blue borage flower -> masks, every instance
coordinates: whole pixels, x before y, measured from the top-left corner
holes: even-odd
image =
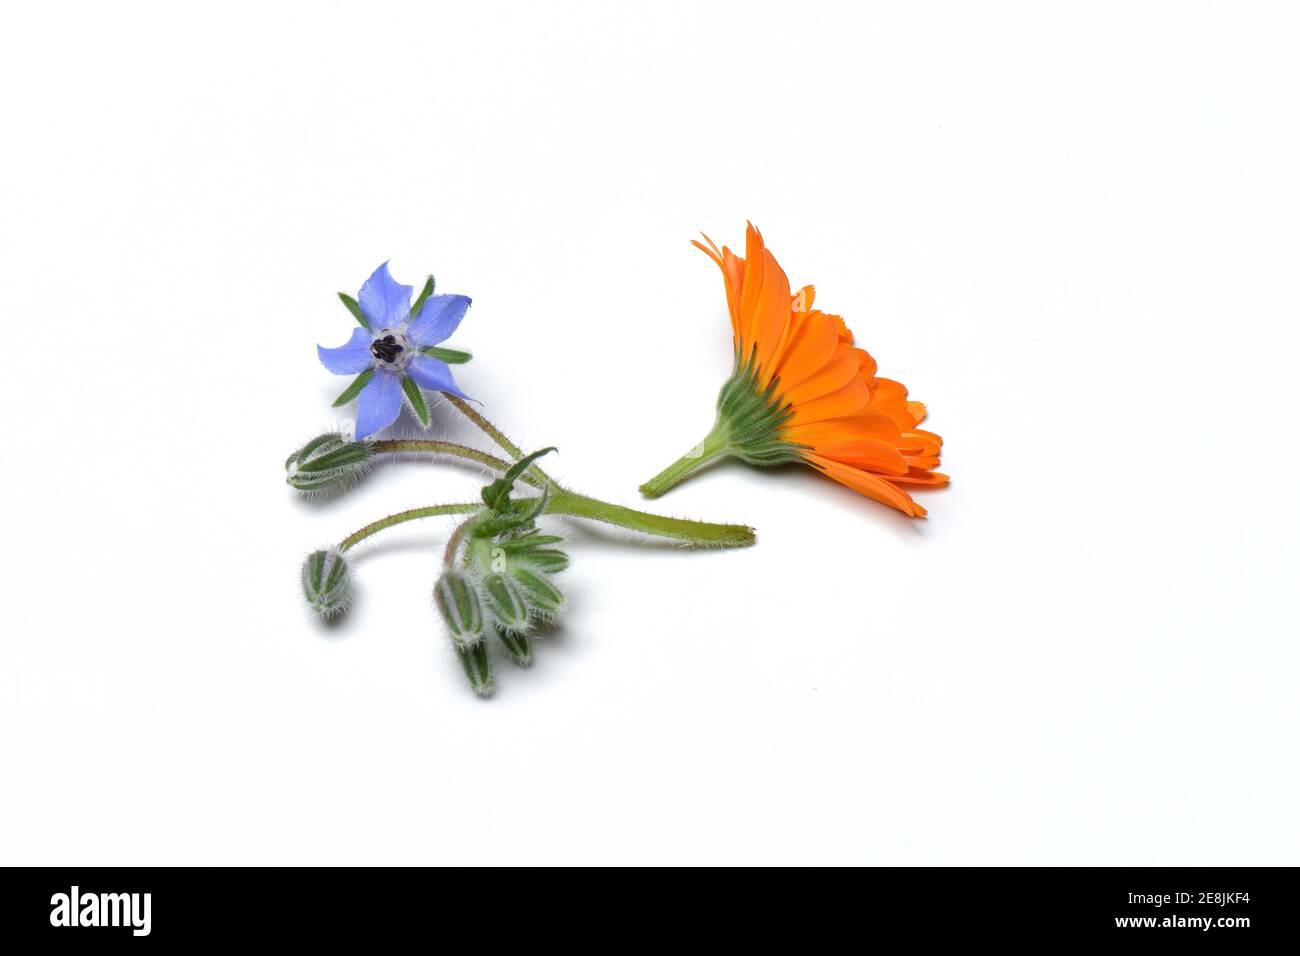
[[[361,326],[341,348],[316,347],[321,363],[332,373],[358,376],[334,403],[338,407],[358,398],[355,437],[359,440],[383,430],[397,420],[404,398],[423,425],[428,426],[430,417],[421,389],[444,392],[463,399],[468,397],[455,384],[449,364],[469,361],[470,354],[437,347],[454,333],[472,302],[466,295],[433,295],[434,281],[431,275],[413,306],[411,300],[413,287],[396,283],[385,263],[377,268],[360,290],[356,300],[340,292],[340,297]]]

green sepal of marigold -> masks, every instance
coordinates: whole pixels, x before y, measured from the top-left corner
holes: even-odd
[[[768,466],[801,461],[803,446],[781,439],[781,430],[793,415],[793,408],[783,400],[779,378],[774,378],[766,388],[760,387],[756,352],[752,350],[744,362],[737,351],[732,374],[722,386],[717,399],[717,415],[713,427],[705,439],[683,457],[640,487],[641,492],[649,497],[657,497],[705,466],[723,457],[734,457],[753,465]]]

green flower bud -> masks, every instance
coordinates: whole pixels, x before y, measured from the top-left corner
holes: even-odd
[[[434,586],[434,599],[439,611],[445,622],[453,642],[459,648],[470,648],[480,643],[483,631],[482,611],[478,597],[468,578],[461,571],[444,571]]]
[[[457,653],[474,692],[482,697],[489,697],[494,691],[494,678],[487,652],[486,642],[480,641],[475,646],[465,649],[457,648]]]
[[[497,636],[505,647],[514,663],[522,668],[529,668],[533,662],[533,655],[531,639],[526,635],[520,634],[512,634],[497,628]]]
[[[522,587],[530,604],[548,616],[556,615],[564,609],[564,597],[545,573],[522,565],[516,565],[510,569],[511,577]]]
[[[528,602],[525,594],[520,585],[509,576],[498,572],[491,572],[484,576],[482,583],[482,592],[488,607],[500,628],[513,633],[522,633],[528,628]]]
[[[564,571],[569,565],[569,558],[565,552],[549,549],[539,549],[524,552],[516,558],[516,562],[544,573],[554,574]]]
[[[504,553],[513,555],[527,552],[532,549],[537,549],[551,544],[562,543],[565,539],[559,535],[542,534],[534,530],[524,534],[507,538],[496,543],[497,547],[501,548]]]
[[[349,570],[343,555],[334,547],[314,552],[305,560],[302,570],[302,587],[309,606],[324,618],[329,618],[341,613],[350,605],[351,597]]]
[[[304,494],[313,494],[336,488],[355,480],[365,470],[370,453],[369,443],[348,441],[339,433],[327,433],[317,437],[289,456],[285,463],[287,483]]]

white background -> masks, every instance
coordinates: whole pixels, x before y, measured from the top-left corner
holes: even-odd
[[[1,67],[0,252],[5,312],[4,624],[0,655],[0,862],[29,864],[595,862],[1253,864],[1298,862],[1295,359],[1300,245],[1297,16],[1287,5],[1209,3],[924,5],[228,4],[29,6],[6,13]],[[637,485],[703,437],[731,355],[718,270],[686,242],[700,230],[737,245],[754,219],[795,283],[816,282],[819,305],[845,315],[862,345],[930,407],[952,488],[922,495],[931,518],[915,523],[800,468],[772,474],[723,465],[655,503],[671,513],[755,524],[760,545],[745,552],[688,553],[575,527],[566,626],[540,646],[531,673],[503,666],[493,701],[470,695],[428,599],[446,521],[407,526],[357,550],[358,606],[342,626],[324,630],[303,607],[296,580],[302,555],[391,510],[473,496],[481,476],[456,466],[386,465],[346,498],[308,506],[282,483],[285,454],[340,416],[328,404],[345,383],[317,365],[314,344],[339,345],[353,326],[333,293],[355,290],[382,259],[408,284],[429,272],[476,303],[451,345],[475,352],[459,381],[523,445],[558,444],[551,470],[581,489],[635,505]],[[471,437],[442,406],[435,434]]]

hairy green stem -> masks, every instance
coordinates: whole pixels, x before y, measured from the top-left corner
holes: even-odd
[[[747,526],[706,522],[674,518],[640,511],[564,490],[553,490],[545,509],[545,513],[593,520],[625,528],[633,531],[680,541],[694,547],[743,547],[752,545],[755,541],[754,530]],[[475,503],[463,503],[416,508],[391,515],[367,525],[342,540],[338,547],[343,552],[378,532],[402,523],[429,517],[456,514],[470,514],[480,511],[483,505]],[[454,555],[457,546],[472,524],[472,520],[459,525],[448,543],[447,555]]]
[[[515,459],[523,457],[523,453],[520,448],[512,443],[503,433],[465,401],[456,396],[443,392],[443,396],[467,418],[495,441],[498,445]]]
[[[471,447],[441,440],[407,439],[374,440],[370,445],[371,454],[398,453],[413,453],[444,454],[469,460],[499,471],[505,471],[510,467],[509,463],[498,457]]]
[[[385,529],[411,520],[444,515],[473,513],[482,509],[483,505],[476,503],[462,503],[458,504],[438,505],[412,509],[387,516],[369,524],[343,539],[338,545],[339,551],[346,551],[361,541]]]
[[[603,522],[643,533],[680,541],[696,547],[746,547],[755,543],[754,529],[744,525],[722,524],[674,518],[640,511],[560,489],[554,489],[546,508],[547,513],[577,517]]]
[[[568,491],[534,465],[522,478],[536,487],[550,489],[545,513],[595,520],[642,533],[680,541],[695,547],[745,547],[755,542],[754,530],[747,526],[696,521],[651,514]],[[510,464],[494,455],[452,442],[417,439],[393,439],[372,442],[370,450],[375,454],[423,453],[448,455],[472,461],[500,472],[508,471]],[[345,538],[339,545],[340,550],[346,550],[375,533],[403,522],[440,515],[473,513],[482,509],[482,504],[468,503],[411,509],[376,521]],[[447,395],[448,400],[515,459],[522,458],[523,452],[484,417],[458,397]],[[453,559],[460,542],[473,523],[473,518],[457,527],[447,547],[446,555]],[[717,449],[713,448],[714,434],[702,444],[708,460],[725,452],[725,439]],[[700,465],[696,463],[661,489],[666,490]],[[689,455],[683,461],[697,461]]]
[[[370,444],[371,455],[388,454],[442,454],[474,462],[499,472],[507,472],[511,463],[489,453],[467,446],[440,440],[410,439],[377,440]],[[542,487],[545,482],[530,474],[525,474],[522,479],[536,487]]]
[[[456,554],[465,536],[474,526],[477,516],[472,516],[459,524],[450,535],[444,551],[444,566],[448,568],[454,567]]]
[[[644,496],[651,498],[658,497],[705,466],[730,453],[730,447],[723,430],[718,424],[705,439],[689,452],[638,488]]]
[[[465,401],[456,396],[446,393],[442,393],[447,400],[475,425],[492,439],[516,461],[524,456],[524,452],[488,420]],[[536,464],[529,469],[544,481],[555,485],[554,481]]]

